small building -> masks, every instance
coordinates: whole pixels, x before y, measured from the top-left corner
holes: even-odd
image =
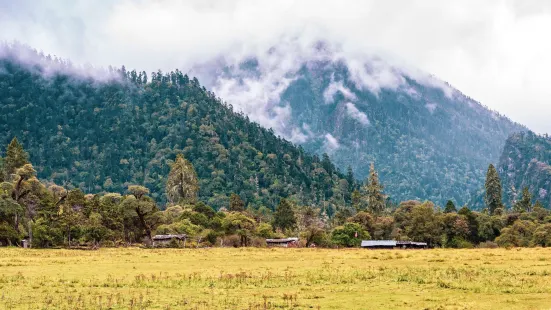
[[[179,244],[186,241],[187,236],[184,234],[171,234],[167,235],[155,235],[152,239],[153,243],[153,247],[156,247],[167,246],[171,244],[171,242],[175,242]]]
[[[266,239],[266,243],[268,247],[297,247],[298,245],[299,238],[293,237],[294,238],[274,239]]]
[[[397,246],[401,248],[408,249],[424,249],[428,248],[428,244],[424,242],[405,241],[397,241]]]
[[[424,249],[428,247],[428,244],[424,242],[405,241],[385,240],[364,240],[361,244],[361,248],[376,249],[396,249],[394,248],[403,249]]]
[[[365,240],[361,242],[361,248],[378,249],[394,249],[397,245],[397,241],[391,240]]]

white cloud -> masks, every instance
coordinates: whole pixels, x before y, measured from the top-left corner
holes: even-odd
[[[340,148],[340,145],[338,141],[334,136],[329,133],[326,133],[324,137],[325,139],[324,144],[324,148],[326,152],[330,153],[335,151]]]
[[[323,94],[324,99],[325,103],[331,103],[334,101],[334,97],[339,91],[346,99],[351,100],[356,100],[356,96],[352,91],[345,87],[342,81],[335,82],[333,79],[331,82],[325,90]]]
[[[352,81],[358,89],[365,89],[370,91],[377,95],[381,88],[395,89],[404,84],[405,80],[400,73],[395,70],[385,61],[379,58],[365,57],[351,58],[346,58],[347,66],[350,72],[350,77]]]
[[[103,81],[119,79],[120,77],[116,72],[107,70],[106,68],[96,67],[89,65],[72,64],[68,60],[60,59],[53,57],[49,60],[42,55],[37,53],[36,50],[31,48],[31,47],[14,42],[9,43],[5,42],[0,42],[0,58],[5,58],[16,59],[27,66],[32,70],[40,70],[40,74],[47,76],[51,76],[56,73],[62,72],[81,78],[88,78],[93,77],[95,81]],[[6,68],[0,67],[0,74],[7,72]]]
[[[425,103],[425,106],[429,111],[432,115],[433,114],[437,107],[437,104],[433,103],[427,103],[426,105]]]
[[[364,125],[368,125],[369,121],[366,114],[365,113],[358,110],[356,106],[353,103],[349,102],[346,105],[347,114],[352,118],[358,121],[362,124]]]
[[[150,72],[160,68],[165,71],[176,67],[185,70],[197,63],[223,55],[230,59],[239,59],[250,52],[263,51],[279,42],[282,36],[300,38],[301,45],[322,38],[341,45],[347,55],[376,54],[393,64],[405,62],[404,68],[418,67],[441,78],[468,95],[539,132],[551,132],[551,122],[547,121],[551,113],[551,89],[548,85],[548,75],[551,70],[551,41],[546,39],[551,28],[551,2],[543,0],[450,0],[420,0],[402,1],[352,0],[348,1],[298,0],[265,1],[259,0],[192,0],[188,1],[166,0],[151,1],[123,0],[115,2],[73,1],[0,0],[0,39],[21,41],[46,52],[69,58],[77,63],[91,63],[98,66],[121,65]],[[381,87],[393,87],[401,83],[387,66],[366,68],[359,63],[348,64],[355,68],[356,85],[375,91]]]

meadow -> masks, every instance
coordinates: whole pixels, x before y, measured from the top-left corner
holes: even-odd
[[[424,250],[301,249],[221,248],[203,249],[145,249],[135,248],[101,249],[96,251],[76,250],[46,250],[3,248],[0,252],[0,309],[435,309],[551,309],[551,249],[540,248],[451,250],[446,249]]]

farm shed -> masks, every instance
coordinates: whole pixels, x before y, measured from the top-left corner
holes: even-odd
[[[274,239],[266,239],[266,243],[268,247],[294,247],[298,246],[298,242],[299,238],[294,237],[294,238]]]
[[[183,241],[185,241],[187,236],[184,234],[171,234],[167,235],[155,235],[152,239],[154,248],[155,247],[162,246],[166,246],[170,244],[173,241],[177,242],[178,244],[182,242]]]
[[[392,249],[396,248],[409,249],[423,249],[428,247],[427,243],[423,242],[404,241],[386,240],[364,240],[361,244],[361,248],[376,249]]]
[[[401,248],[423,249],[424,249],[428,247],[428,244],[424,242],[405,241],[397,241],[397,246]]]
[[[362,241],[361,248],[378,249],[392,249],[396,247],[397,245],[397,241],[391,240],[366,240]]]

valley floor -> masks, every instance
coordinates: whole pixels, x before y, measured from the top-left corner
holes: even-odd
[[[189,250],[171,249],[153,250],[133,248],[103,249],[96,251],[68,250],[32,250],[5,248],[0,250],[0,309],[413,309],[551,309],[551,249],[536,248],[532,249],[418,250],[363,250],[295,249],[219,248]]]

